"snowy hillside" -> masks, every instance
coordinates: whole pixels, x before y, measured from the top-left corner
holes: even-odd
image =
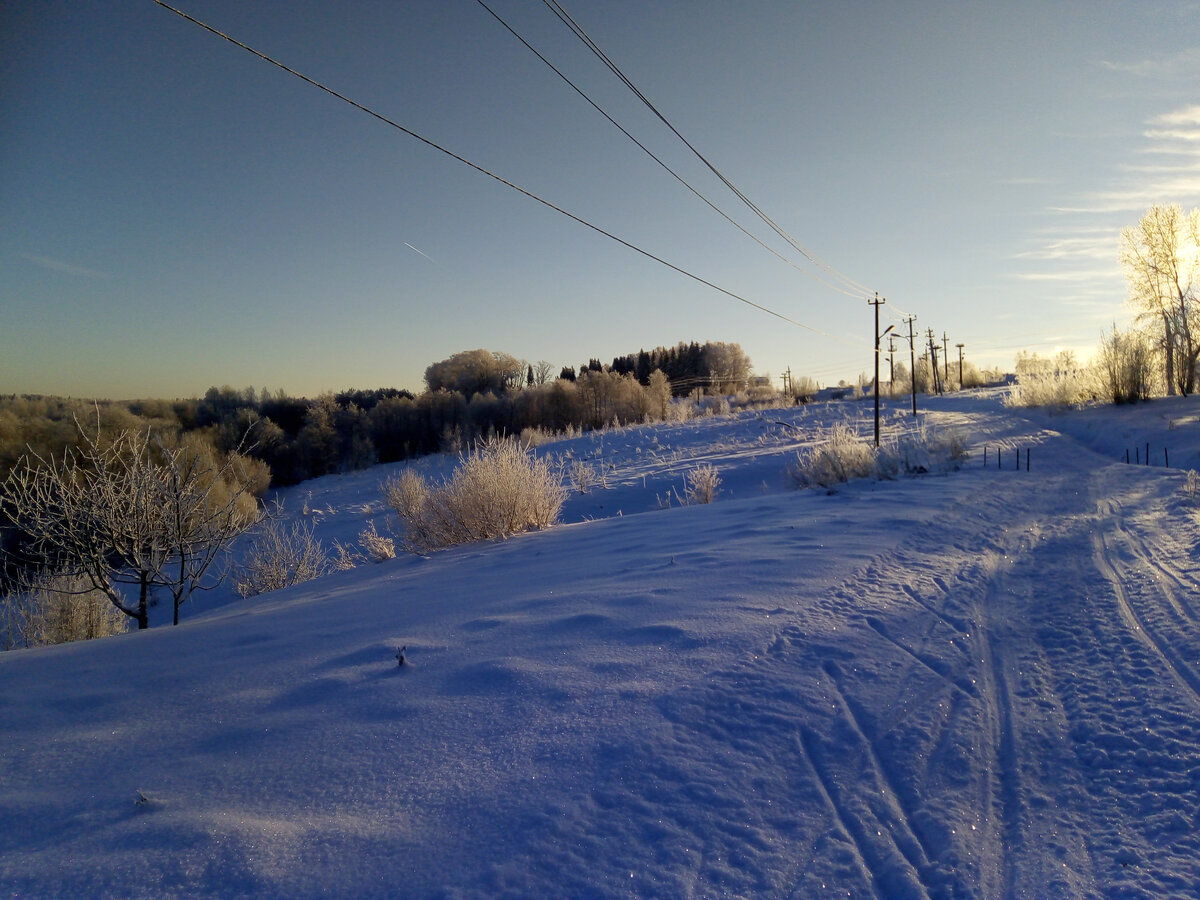
[[[934,400],[922,418],[966,433],[972,454],[960,471],[853,484],[834,492],[793,490],[785,471],[796,451],[849,409],[868,435],[870,403],[778,411],[589,435],[539,449],[590,463],[604,480],[569,499],[561,527],[500,542],[370,565],[246,602],[219,595],[199,599],[181,627],[0,656],[0,896],[141,897],[679,898],[1200,897],[1200,615],[1197,502],[1186,494],[1186,467],[1200,467],[1195,400],[1053,415],[1005,410],[994,392]],[[308,503],[326,537],[352,538],[373,516],[383,526],[378,470],[299,486],[284,500],[293,516]],[[700,462],[716,465],[724,481],[716,504],[680,507],[683,474]],[[1153,467],[1124,465],[1124,451],[1150,442]],[[912,426],[902,404],[885,412],[885,433]]]

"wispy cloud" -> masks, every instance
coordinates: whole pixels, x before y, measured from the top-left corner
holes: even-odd
[[[1200,126],[1200,104],[1188,106],[1176,111],[1158,116],[1152,121],[1156,124],[1169,125],[1195,125]]]
[[[22,252],[18,254],[30,263],[49,270],[84,277],[99,279],[111,279],[112,275],[106,272],[70,263],[49,257]]]
[[[1051,211],[1061,213],[1110,213],[1143,212],[1150,204],[1171,203],[1191,204],[1200,198],[1200,166],[1181,169],[1172,177],[1131,181],[1127,184],[1111,190],[1093,192],[1083,195],[1078,202],[1051,207]]]
[[[1171,141],[1200,142],[1200,128],[1187,129],[1183,128],[1174,128],[1170,129],[1153,129],[1145,132],[1146,137],[1154,141]]]
[[[1101,65],[1109,70],[1126,73],[1142,78],[1174,78],[1200,71],[1200,48],[1191,48],[1184,51],[1164,57],[1130,62],[1102,61]]]
[[[1040,282],[1087,282],[1101,280],[1109,281],[1115,276],[1120,277],[1120,268],[1114,265],[1101,268],[1079,269],[1072,269],[1049,272],[1027,272],[1015,273],[1013,277],[1021,281]]]
[[[1089,234],[1077,236],[1055,236],[1033,249],[1016,253],[1012,258],[1049,261],[1072,260],[1109,260],[1115,257],[1117,250],[1117,234],[1111,229],[1104,229]]]

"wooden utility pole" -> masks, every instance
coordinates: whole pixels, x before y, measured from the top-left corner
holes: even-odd
[[[915,418],[917,415],[916,382],[915,353],[915,337],[913,329],[913,323],[916,319],[915,315],[910,315],[905,320],[909,327],[910,357],[910,379],[912,402],[912,413]]]
[[[889,334],[889,397],[894,396],[894,357],[895,349],[894,344],[895,334]]]
[[[948,351],[948,338],[945,331],[943,334],[943,368],[944,372],[943,377],[943,384],[948,385],[949,379],[949,373],[948,366],[949,362]]]
[[[881,336],[879,330],[879,307],[887,301],[880,298],[876,291],[874,301],[868,300],[868,304],[874,306],[874,445],[879,448],[880,442],[880,413],[879,390],[879,368],[880,342]]]
[[[931,374],[933,379],[935,392],[940,395],[942,393],[940,375],[938,368],[937,351],[934,334],[930,327],[927,332],[931,366]]]
[[[959,342],[956,346],[959,352],[959,379],[960,391],[963,386],[963,349],[965,345]]]

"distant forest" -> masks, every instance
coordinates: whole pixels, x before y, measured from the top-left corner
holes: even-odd
[[[269,468],[270,485],[285,486],[315,477],[467,446],[478,437],[490,434],[524,435],[531,442],[568,430],[677,419],[728,406],[728,394],[749,402],[750,362],[737,344],[692,342],[621,356],[607,366],[592,358],[578,369],[564,367],[555,378],[549,362],[529,363],[504,353],[482,350],[465,351],[427,367],[426,390],[419,395],[400,389],[348,390],[307,399],[264,390],[211,387],[202,398],[179,400],[96,401],[25,395],[0,396],[0,478],[6,477],[22,456],[57,457],[80,442],[80,428],[107,436],[130,430],[147,431],[165,446],[177,446],[186,434],[189,444],[206,443],[218,458],[237,452],[253,457]]]

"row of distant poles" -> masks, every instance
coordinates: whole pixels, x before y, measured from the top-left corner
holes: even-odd
[[[879,329],[879,307],[886,303],[886,298],[881,298],[876,291],[874,299],[866,302],[874,308],[874,446],[880,446],[880,372],[881,340],[887,336],[889,340],[889,384],[894,380],[894,340],[898,335],[902,340],[905,336],[894,334],[895,325],[890,325],[881,333]],[[932,328],[927,331],[929,356],[936,394],[943,394],[943,380],[949,381],[949,339],[943,334],[943,356],[944,374],[938,372],[938,347]],[[910,347],[910,380],[913,417],[918,416],[917,404],[914,324],[916,315],[908,315],[902,320],[908,327],[908,340]],[[964,343],[958,343],[959,359],[959,385],[962,381]]]

